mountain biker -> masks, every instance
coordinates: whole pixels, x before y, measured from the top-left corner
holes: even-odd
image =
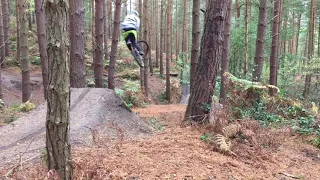
[[[126,16],[125,16],[124,20],[121,24],[121,28],[123,31],[123,36],[126,42],[128,48],[131,52],[131,45],[138,50],[140,55],[144,55],[144,53],[143,53],[138,45],[137,40],[137,30],[139,30],[140,23],[139,14],[137,11],[134,10],[131,12]]]

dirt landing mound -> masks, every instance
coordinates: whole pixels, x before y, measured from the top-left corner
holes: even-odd
[[[142,137],[152,132],[151,131],[147,124],[140,120],[138,116],[122,107],[122,103],[121,99],[117,97],[113,91],[106,89],[94,89],[85,88],[81,89],[71,89],[71,121],[70,125],[71,133],[71,141],[72,145],[85,146],[97,145],[100,140],[107,141],[112,141],[118,138],[133,138]],[[37,109],[9,125],[0,128],[0,167],[14,163],[19,159],[21,154],[23,154],[23,160],[38,157],[40,156],[40,151],[45,145],[45,130],[46,108],[46,103],[45,103],[37,107]]]

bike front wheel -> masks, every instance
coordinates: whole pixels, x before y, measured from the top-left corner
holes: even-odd
[[[145,54],[141,57],[145,58],[149,52],[149,46],[147,42],[145,41],[138,41],[138,45],[140,48],[144,53]]]

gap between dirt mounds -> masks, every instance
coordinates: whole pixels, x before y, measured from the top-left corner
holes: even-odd
[[[116,140],[122,136],[129,139],[134,138],[144,137],[152,132],[150,127],[135,114],[122,107],[122,100],[111,90],[99,88],[83,88],[81,89],[71,89],[71,109],[70,118],[71,116],[70,128],[71,144],[74,146],[88,146],[95,145],[97,138],[103,138],[111,141]],[[17,162],[23,152],[23,159],[26,159],[40,155],[40,151],[45,147],[45,135],[46,103],[43,103],[34,110],[11,124],[0,128],[0,168]]]
[[[162,115],[170,114],[174,113],[178,113],[183,117],[187,106],[183,104],[171,104],[167,105],[152,105],[147,107],[149,108],[141,108],[133,109],[133,111],[137,113],[141,117],[148,118],[157,116]]]

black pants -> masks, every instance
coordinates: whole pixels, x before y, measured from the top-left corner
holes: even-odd
[[[136,39],[134,35],[135,34],[130,33],[125,39],[128,49],[131,51],[131,45],[128,43],[131,42],[132,46],[138,50],[139,51],[141,51],[140,47],[139,47]],[[136,29],[124,29],[125,33],[127,31],[134,30]]]

